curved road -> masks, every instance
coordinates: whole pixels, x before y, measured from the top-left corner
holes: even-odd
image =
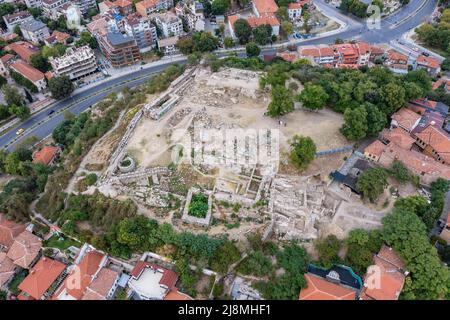
[[[52,133],[53,129],[63,120],[63,112],[68,109],[72,114],[79,114],[112,92],[119,91],[126,87],[134,87],[147,81],[152,75],[161,71],[174,62],[170,61],[165,61],[158,65],[128,74],[100,83],[96,86],[75,94],[70,98],[56,103],[50,108],[55,111],[52,116],[48,116],[49,108],[31,116],[32,117],[13,127],[0,137],[0,148],[5,148],[10,151],[14,150],[17,143],[30,136],[35,136],[39,138],[44,138]],[[332,43],[338,38],[345,39],[360,39],[372,43],[388,43],[397,39],[404,33],[419,25],[430,17],[437,4],[437,0],[413,0],[396,13],[381,20],[381,28],[377,30],[368,30],[365,21],[344,15],[337,9],[321,0],[314,0],[317,6],[326,14],[330,16],[336,16],[348,25],[342,32],[328,36],[304,40],[297,42],[298,45]],[[274,53],[278,49],[264,49],[262,53]],[[16,132],[20,127],[26,130],[18,137]]]

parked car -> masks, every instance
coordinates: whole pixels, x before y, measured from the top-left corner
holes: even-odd
[[[422,55],[426,56],[427,57],[431,56],[430,55],[429,53],[424,51],[423,53],[422,51]]]
[[[56,112],[55,111],[55,110],[50,110],[47,114],[47,115],[51,115]]]
[[[23,133],[25,129],[24,128],[20,128],[16,133],[16,135],[19,135]]]

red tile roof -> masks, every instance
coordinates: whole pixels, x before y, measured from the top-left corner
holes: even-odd
[[[410,150],[415,141],[415,139],[410,136],[406,131],[398,127],[397,127],[390,130],[388,129],[384,129],[381,134],[382,137],[389,142],[395,143],[396,144],[402,148],[408,150]]]
[[[42,80],[46,77],[45,76],[42,72],[23,61],[19,60],[10,65],[10,68],[19,73],[30,81],[35,82]]]
[[[246,18],[247,21],[252,28],[258,27],[258,26],[267,24],[273,27],[274,26],[279,26],[280,24],[278,20],[275,16],[276,15],[263,15],[265,16],[257,17],[251,16]]]
[[[298,56],[296,52],[292,52],[286,51],[276,54],[284,60],[288,62],[296,62],[294,61],[298,60]]]
[[[301,290],[299,300],[356,300],[356,295],[355,291],[350,289],[328,281],[324,279],[311,274],[305,274],[305,278],[307,283],[307,288]]]
[[[8,248],[14,243],[14,239],[21,233],[25,230],[26,226],[22,224],[20,224],[10,220],[6,220],[2,215],[2,219],[0,219],[0,245],[4,246]]]
[[[278,11],[278,7],[275,1],[273,0],[253,0],[253,3],[260,15],[262,15],[268,13],[274,14]]]
[[[431,68],[436,69],[440,66],[440,63],[435,59],[431,57],[427,57],[423,55],[421,55],[416,59],[416,63],[420,65],[426,66]]]
[[[164,298],[163,300],[192,300],[194,299],[187,295],[178,291],[170,291]]]
[[[420,132],[415,134],[418,138],[430,146],[443,158],[445,162],[450,164],[450,139],[441,131],[430,124],[425,129]]]
[[[70,35],[66,33],[55,30],[54,32],[53,30],[52,36],[54,36],[58,42],[63,43],[70,37]]]
[[[16,266],[10,258],[8,258],[5,252],[0,252],[0,287],[2,287],[14,274],[14,272],[16,268]]]
[[[99,270],[102,261],[105,256],[101,253],[93,250],[86,253],[76,268],[71,271],[65,281],[62,289],[66,289],[66,292],[71,296],[77,300],[80,300],[84,296],[86,288],[91,284],[93,275]],[[73,288],[72,282],[73,284],[75,281],[79,282],[78,288]]]
[[[66,266],[62,263],[58,261],[51,259],[47,257],[42,257],[35,266],[31,269],[29,274],[19,286],[18,288],[33,298],[37,300],[41,299],[44,294],[61,274],[65,270]]]
[[[46,146],[41,149],[41,150],[34,152],[32,157],[33,159],[33,163],[40,163],[46,165],[47,165],[52,162],[60,150],[59,147],[51,146]]]
[[[407,56],[396,51],[392,49],[387,51],[388,59],[394,61],[402,61],[406,62],[408,61],[408,57]]]
[[[412,130],[417,122],[417,121],[421,119],[421,115],[418,114],[406,108],[402,108],[393,114],[391,118],[395,120],[399,125],[400,126],[408,130]]]
[[[39,48],[27,42],[21,41],[17,41],[19,42],[12,43],[5,47],[5,50],[9,51],[13,51],[18,55],[24,60],[30,63],[30,59],[32,55],[37,53],[39,52]]]
[[[115,5],[122,8],[127,7],[132,5],[132,2],[131,2],[127,0],[118,0],[114,2],[114,6]]]
[[[23,268],[29,268],[30,264],[35,260],[39,253],[42,247],[42,243],[41,239],[34,235],[29,231],[25,230],[15,238],[14,242],[10,248],[7,254],[8,257],[13,260],[15,264]]]
[[[363,300],[398,300],[399,294],[401,293],[405,280],[405,276],[402,271],[405,269],[405,263],[397,253],[391,248],[384,245],[374,259],[376,266],[370,266],[368,270],[372,271],[372,274],[366,274],[364,288],[360,298]]]
[[[411,101],[413,103],[422,106],[432,109],[435,109],[437,105],[437,102],[432,100],[421,98]]]
[[[11,54],[6,54],[0,58],[1,62],[4,64],[8,62],[9,61],[15,57]]]
[[[160,1],[156,0],[145,0],[136,3],[136,6],[141,6],[145,9],[147,9],[156,6],[156,4]]]
[[[83,296],[81,300],[105,300],[108,294],[119,276],[117,272],[107,268],[102,268],[98,273],[95,278],[90,285],[86,288],[86,292]]]
[[[364,153],[368,153],[368,154],[376,156],[377,158],[381,156],[382,152],[386,149],[387,146],[380,141],[378,140],[377,140],[373,142],[368,146],[364,149]]]

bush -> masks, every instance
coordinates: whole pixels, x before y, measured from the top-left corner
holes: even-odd
[[[192,197],[189,206],[188,214],[199,218],[205,218],[207,214],[208,210],[208,199],[204,194],[200,193],[192,195]]]

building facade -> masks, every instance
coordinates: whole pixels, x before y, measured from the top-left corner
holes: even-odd
[[[68,76],[72,80],[77,80],[85,76],[96,72],[97,68],[97,63],[95,55],[92,49],[87,45],[79,48],[69,48],[63,56],[49,59],[51,65],[55,76]]]
[[[113,67],[118,68],[134,64],[141,61],[142,57],[138,46],[134,37],[129,36],[123,34],[119,32],[109,32],[104,36],[99,38],[99,43],[101,50],[107,59]]]
[[[156,14],[155,17],[155,22],[157,25],[161,30],[163,37],[166,38],[174,36],[181,36],[183,33],[183,24],[181,19],[173,13],[172,12],[168,12],[164,14]]]
[[[134,14],[128,15],[124,25],[125,32],[130,36],[134,37],[138,46],[141,51],[146,51],[150,50],[156,46],[157,42],[157,34],[156,27],[147,19],[142,17],[138,13]]]
[[[33,19],[23,23],[20,26],[21,31],[24,38],[25,39],[30,41],[34,43],[38,43],[42,41],[50,36],[50,33],[48,28],[42,21]]]

